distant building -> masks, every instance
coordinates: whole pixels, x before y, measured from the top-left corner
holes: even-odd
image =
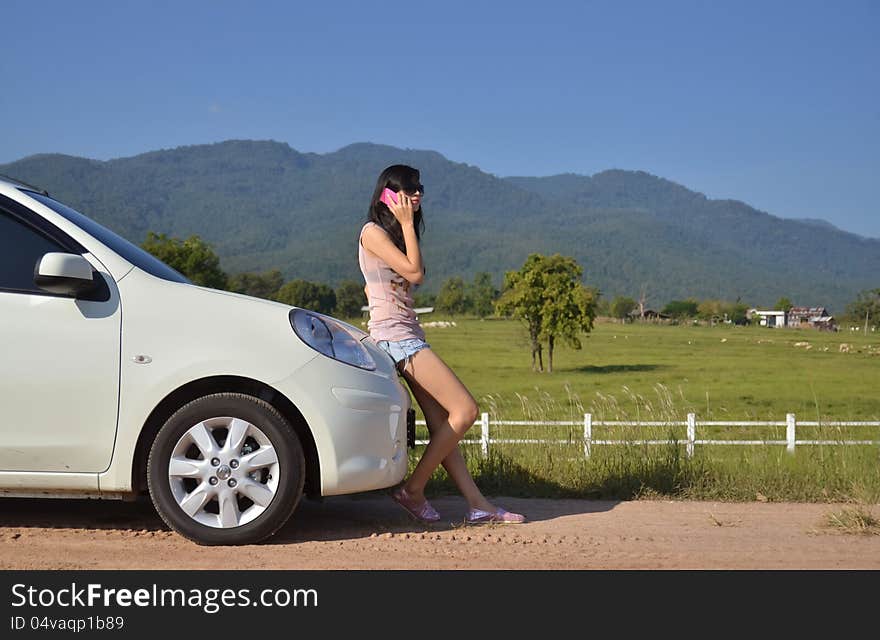
[[[639,309],[635,309],[628,314],[630,319],[637,320],[637,319],[656,320],[666,320],[671,318],[671,316],[659,312],[653,309],[644,309],[644,315],[641,317]]]
[[[786,317],[786,312],[777,310],[759,310],[754,308],[747,311],[747,318],[751,319],[755,316],[760,317],[759,324],[762,326],[777,328],[781,328],[787,326]]]
[[[748,319],[758,315],[760,319],[760,325],[777,328],[785,327],[800,328],[812,328],[824,330],[836,330],[836,324],[833,316],[827,313],[826,307],[791,307],[788,312],[777,310],[766,310],[750,309],[747,313]]]
[[[837,331],[838,328],[833,316],[821,316],[811,319],[810,324],[811,326],[821,330]]]
[[[799,307],[795,306],[790,309],[788,313],[788,326],[792,327],[796,327],[804,325],[812,325],[820,319],[826,319],[831,318],[827,312],[826,307]]]

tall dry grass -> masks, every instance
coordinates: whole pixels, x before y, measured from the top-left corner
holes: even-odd
[[[481,456],[478,425],[467,434],[470,442],[461,444],[470,471],[485,494],[539,497],[573,497],[618,500],[661,498],[736,501],[854,502],[860,504],[880,503],[880,446],[853,446],[831,445],[799,446],[792,455],[781,445],[697,445],[693,458],[685,455],[686,428],[681,424],[692,407],[681,391],[657,383],[651,395],[641,394],[624,385],[618,394],[599,391],[584,399],[566,384],[564,401],[536,387],[534,393],[490,394],[480,398],[480,404],[489,414],[492,439],[537,439],[558,441],[547,444],[492,444],[486,457]],[[697,438],[784,440],[785,427],[710,427],[698,428]],[[620,444],[593,444],[589,458],[584,456],[582,420],[585,412],[592,413],[594,421],[618,421],[623,425],[593,427],[593,440],[617,440]],[[456,488],[441,467],[435,474],[427,490],[431,493],[456,492]],[[510,415],[532,421],[569,421],[575,424],[546,426],[494,424]],[[854,435],[844,427],[825,427],[822,439],[843,440]],[[662,426],[639,426],[637,422],[661,422]],[[652,440],[669,440],[669,444],[647,444]],[[418,459],[418,450],[410,456],[413,466]],[[871,435],[878,440],[876,427]]]

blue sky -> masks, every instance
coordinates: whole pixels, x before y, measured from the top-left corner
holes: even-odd
[[[436,151],[499,176],[574,173],[589,175],[610,168],[650,171],[714,198],[734,198],[778,216],[823,218],[849,231],[880,238],[880,36],[880,1],[599,2],[347,2],[167,2],[6,0],[1,7],[5,45],[0,67],[6,86],[0,97],[0,164],[37,153],[56,152],[105,160],[158,149],[232,139],[273,139],[299,150],[323,153],[361,141]]]

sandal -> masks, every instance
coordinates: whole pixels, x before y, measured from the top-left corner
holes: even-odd
[[[422,503],[417,503],[406,491],[402,485],[394,490],[391,495],[392,499],[407,511],[417,521],[425,523],[436,522],[440,520],[440,515],[430,504],[425,498]]]
[[[499,523],[523,523],[527,520],[524,515],[513,513],[499,507],[492,511],[486,511],[479,509],[470,509],[465,519],[466,524]]]

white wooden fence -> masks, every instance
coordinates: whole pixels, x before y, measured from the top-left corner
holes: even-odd
[[[651,445],[672,444],[675,440],[597,440],[593,438],[593,427],[610,426],[648,427],[653,426],[687,426],[686,439],[678,442],[686,445],[687,457],[693,457],[695,445],[786,445],[788,453],[794,453],[797,445],[867,445],[880,444],[880,440],[797,440],[796,435],[797,427],[840,427],[845,426],[880,427],[880,421],[831,421],[827,422],[809,421],[798,422],[794,413],[787,414],[785,421],[697,421],[695,413],[687,413],[687,421],[594,421],[591,413],[584,413],[583,422],[571,421],[494,421],[494,425],[529,426],[583,426],[582,440],[584,456],[589,458],[593,445],[626,444],[647,444]],[[744,427],[771,426],[786,426],[786,440],[736,440],[696,439],[696,426],[705,427],[737,426]],[[488,456],[490,444],[573,444],[572,439],[491,439],[489,413],[482,413],[480,421],[473,424],[481,427],[479,439],[462,439],[463,444],[480,444],[482,456]],[[426,445],[428,440],[417,440],[416,445]],[[425,420],[418,420],[416,424],[425,425]]]

